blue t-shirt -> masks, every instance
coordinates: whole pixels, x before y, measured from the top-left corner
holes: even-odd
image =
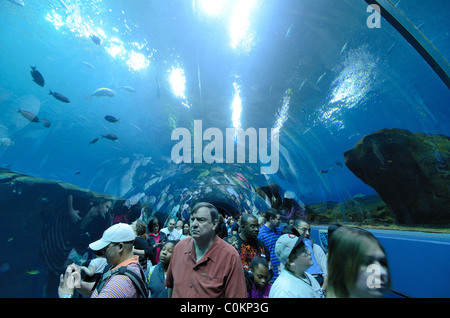
[[[270,252],[270,257],[273,267],[274,275],[270,282],[275,281],[279,274],[279,269],[280,261],[277,259],[275,251],[275,245],[277,241],[281,235],[281,231],[282,231],[281,227],[278,227],[273,230],[270,229],[264,224],[260,229],[259,233],[257,238],[259,239],[266,245]]]

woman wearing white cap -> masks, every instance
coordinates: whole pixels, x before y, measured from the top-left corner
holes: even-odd
[[[301,238],[292,234],[284,234],[276,241],[275,252],[277,257],[280,261],[281,270],[280,274],[273,284],[269,294],[269,298],[324,298],[322,290],[319,284],[315,278],[305,271],[313,264],[310,252],[305,246]]]

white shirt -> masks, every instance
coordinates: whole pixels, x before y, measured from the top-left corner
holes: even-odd
[[[107,261],[106,258],[102,257],[98,257],[90,261],[89,266],[93,265],[94,267],[95,265],[95,273],[103,273],[104,270],[107,265]]]
[[[304,280],[297,277],[292,274],[286,270],[282,270],[280,274],[274,282],[270,290],[269,298],[324,298],[322,290],[319,284],[315,278],[308,273],[305,272],[307,278]],[[307,282],[311,282],[311,287]]]
[[[183,233],[175,228],[171,231],[173,232],[169,232],[168,228],[167,227],[160,230],[165,233],[167,235],[167,239],[170,240],[179,240],[182,234]]]
[[[319,245],[315,244],[313,244],[313,252],[316,260],[320,268],[323,272],[323,275],[326,276],[328,275],[327,266],[327,259],[326,255],[323,250]]]

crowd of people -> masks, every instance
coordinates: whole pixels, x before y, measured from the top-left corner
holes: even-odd
[[[297,219],[282,228],[280,211],[272,208],[264,212],[260,218],[252,214],[241,214],[238,218],[221,215],[215,206],[206,202],[199,202],[191,210],[189,223],[170,218],[163,229],[159,218],[151,218],[147,224],[139,219],[130,224],[118,222],[105,230],[101,238],[88,246],[97,255],[84,266],[71,263],[60,277],[58,295],[62,298],[84,297],[103,298],[128,298],[132,297],[153,298],[286,298],[383,297],[390,288],[390,273],[385,251],[377,239],[369,232],[360,228],[336,224],[330,225],[328,233],[328,254],[310,238],[311,227],[307,219]]]

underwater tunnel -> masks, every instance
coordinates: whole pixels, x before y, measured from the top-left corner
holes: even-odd
[[[82,2],[75,0],[37,2],[11,0],[0,3],[0,164],[0,212],[1,218],[0,297],[56,297],[56,284],[71,252],[82,249],[111,223],[158,217],[164,225],[170,216],[187,221],[192,204],[203,200],[215,204],[223,216],[252,213],[258,216],[271,207],[281,210],[283,224],[294,218],[306,218],[312,223],[313,239],[327,249],[325,228],[334,222],[366,228],[374,233],[385,246],[392,270],[393,290],[403,297],[450,297],[448,264],[450,245],[450,139],[450,80],[449,2],[438,1],[338,0],[308,1],[304,0],[154,1],[128,2],[108,0]],[[442,274],[439,280],[412,281],[423,269]],[[79,233],[78,217],[90,220]],[[113,201],[112,209],[100,213],[103,203]],[[419,261],[417,249],[424,255]]]

